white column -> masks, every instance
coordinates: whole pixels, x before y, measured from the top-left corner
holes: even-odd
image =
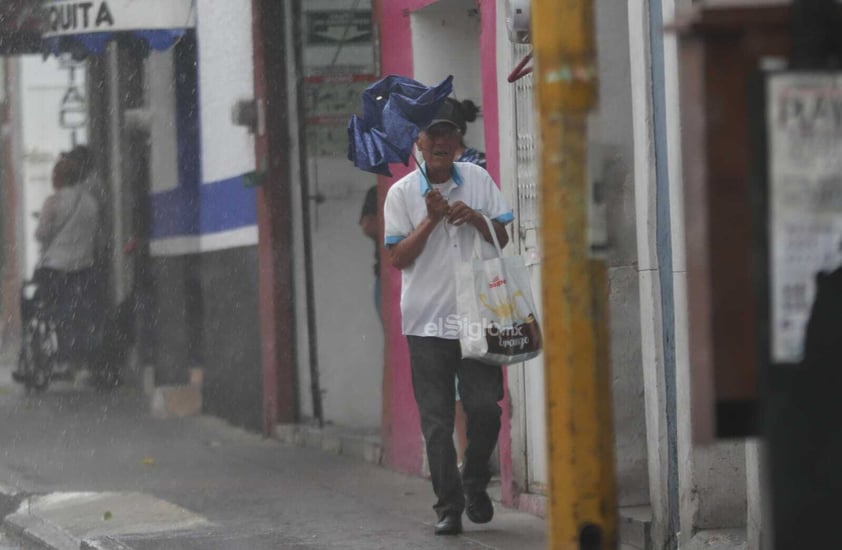
[[[680,404],[676,410],[678,466],[680,543],[687,543],[692,536],[698,507],[697,494],[695,490],[691,412],[691,383],[689,359],[685,236],[684,223],[680,109],[677,42],[675,33],[667,31],[664,35],[664,63],[668,170],[670,205],[670,223],[673,277],[675,338],[676,402]],[[674,20],[676,0],[662,0],[662,14],[665,25]]]
[[[772,547],[770,538],[771,530],[766,528],[770,513],[769,506],[769,498],[767,470],[764,463],[765,443],[756,440],[749,440],[746,444],[747,503],[747,550],[762,550]]]
[[[687,544],[696,530],[738,527],[745,522],[745,517],[740,517],[745,501],[745,479],[746,458],[742,456],[744,445],[741,441],[719,442],[708,447],[697,447],[693,443],[691,373],[688,339],[687,264],[686,260],[683,173],[681,143],[681,122],[677,36],[674,32],[665,32],[663,37],[668,171],[670,202],[670,226],[673,274],[676,387],[677,414],[676,418],[678,462],[679,506],[679,545]],[[686,6],[686,0],[661,0],[663,23],[668,25],[675,20],[676,5]]]
[[[652,511],[652,539],[657,549],[669,538],[669,514],[668,483],[669,467],[668,446],[669,436],[666,413],[666,395],[662,330],[661,294],[657,248],[657,222],[656,199],[657,185],[652,96],[651,59],[649,36],[649,0],[628,0],[630,79],[633,109],[634,145],[634,168],[640,298],[641,354],[644,381],[650,504]]]

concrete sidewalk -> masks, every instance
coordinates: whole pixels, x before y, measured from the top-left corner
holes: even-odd
[[[474,525],[465,519],[465,533],[457,537],[433,536],[432,488],[428,480],[400,475],[357,458],[337,454],[334,442],[327,444],[327,451],[264,439],[208,416],[162,420],[151,418],[147,396],[124,388],[109,394],[58,384],[43,394],[28,396],[8,379],[8,368],[0,368],[0,446],[0,512],[8,539],[0,538],[0,548],[49,548],[65,550],[84,548],[176,549],[379,548],[467,548],[534,549],[547,547],[544,520],[497,505],[495,519],[487,525]],[[361,456],[372,459],[378,451],[373,441],[363,438]]]

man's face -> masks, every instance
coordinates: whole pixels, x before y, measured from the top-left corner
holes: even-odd
[[[423,157],[429,169],[436,171],[443,170],[450,170],[453,163],[455,153],[460,143],[460,135],[459,131],[455,126],[445,123],[439,123],[422,131],[419,135],[417,142]]]

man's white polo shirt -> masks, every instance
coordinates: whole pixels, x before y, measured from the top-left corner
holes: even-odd
[[[456,227],[443,219],[432,231],[422,251],[413,264],[402,271],[401,309],[403,334],[458,339],[458,325],[454,271],[458,263],[470,260],[474,247],[475,228],[468,224]],[[450,204],[460,201],[499,223],[506,224],[513,220],[513,215],[503,196],[488,173],[481,167],[469,163],[455,162],[451,179],[442,184],[429,184],[418,168],[394,184],[389,190],[384,206],[385,246],[392,246],[408,236],[427,216],[425,194],[434,186]],[[484,258],[495,257],[494,246],[482,240],[482,253]]]

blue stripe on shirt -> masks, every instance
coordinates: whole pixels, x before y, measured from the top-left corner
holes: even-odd
[[[497,222],[505,225],[513,221],[514,220],[514,216],[512,212],[511,211],[503,214],[493,219],[495,220],[492,221],[497,221]]]

